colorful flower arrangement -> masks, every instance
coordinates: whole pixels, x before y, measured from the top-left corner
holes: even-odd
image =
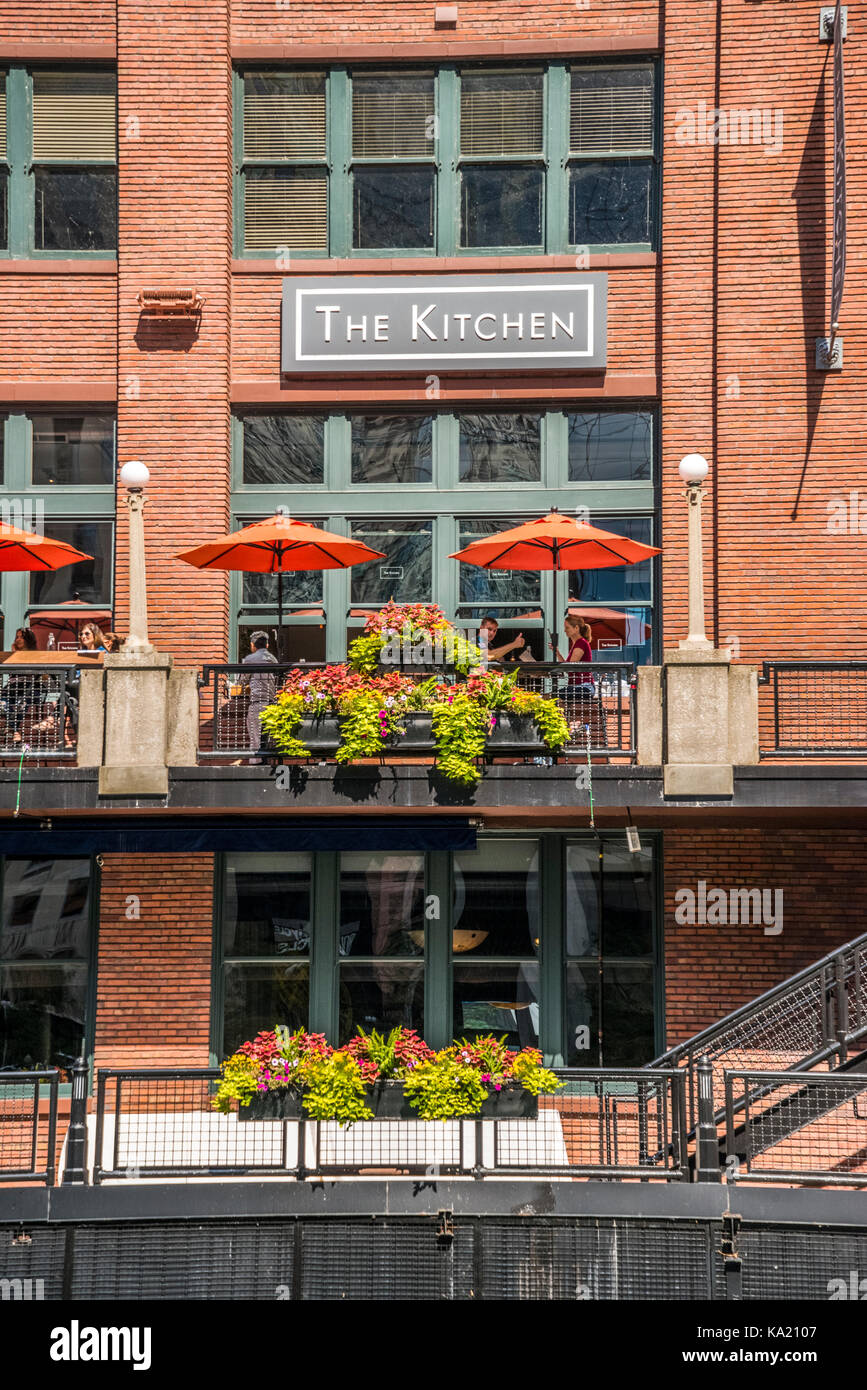
[[[505,1047],[505,1039],[491,1035],[470,1041],[463,1039],[436,1053],[414,1030],[398,1027],[385,1034],[360,1032],[341,1048],[331,1048],[323,1035],[278,1027],[246,1042],[224,1063],[212,1106],[221,1113],[231,1114],[236,1104],[245,1107],[259,1094],[297,1090],[309,1118],[349,1123],[374,1117],[368,1102],[370,1086],[386,1081],[403,1081],[407,1098],[421,1119],[450,1119],[479,1113],[491,1089],[496,1093],[507,1084],[518,1085],[533,1095],[556,1092],[563,1084],[542,1063],[542,1054],[532,1047],[515,1052]]]
[[[556,701],[516,686],[519,672],[479,671],[480,652],[462,641],[473,656],[473,670],[461,684],[438,683],[435,675],[420,681],[395,669],[374,674],[387,635],[404,615],[411,631],[437,635],[456,631],[435,605],[390,605],[369,619],[363,636],[350,645],[350,661],[320,670],[297,668],[290,673],[275,702],[260,713],[261,725],[272,746],[284,757],[309,757],[310,751],[298,735],[305,718],[337,717],[340,722],[340,744],[334,757],[341,763],[383,755],[387,744],[405,734],[405,716],[413,711],[430,713],[440,773],[449,780],[472,787],[480,778],[479,762],[484,756],[488,740],[504,714],[532,718],[548,749],[557,750],[569,742],[569,728]],[[358,643],[374,643],[359,651]]]

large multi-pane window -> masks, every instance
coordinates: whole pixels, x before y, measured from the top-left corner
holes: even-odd
[[[295,515],[366,543],[382,557],[344,571],[284,576],[283,593],[291,657],[309,660],[343,660],[347,642],[371,610],[388,602],[436,602],[452,620],[470,627],[492,612],[513,636],[520,632],[536,660],[549,660],[548,632],[561,617],[568,597],[591,621],[598,660],[651,661],[656,567],[651,563],[560,576],[555,614],[551,572],[484,569],[449,558],[477,538],[547,513],[552,507],[653,545],[655,534],[655,411],[646,407],[588,406],[555,410],[433,410],[270,415],[252,411],[235,420],[233,511],[237,526],[262,518],[284,505]],[[276,618],[277,582],[272,575],[233,576],[231,589],[244,655],[248,633]]]
[[[0,1070],[31,1070],[57,1067],[66,1072],[78,1056],[86,1054],[89,1029],[88,1004],[94,940],[94,894],[90,858],[5,858],[0,863]]]
[[[80,613],[100,614],[105,622],[113,603],[115,482],[115,417],[100,410],[76,410],[65,406],[62,413],[8,413],[0,432],[2,467],[0,474],[0,520],[71,544],[90,558],[58,570],[27,573],[6,572],[2,577],[2,607],[6,642],[18,627],[31,622],[43,647],[48,638],[50,617],[60,606],[74,602]],[[76,626],[65,628],[61,624],[57,631],[57,642],[76,645]]]
[[[432,69],[243,70],[236,78],[237,252],[249,256],[318,256],[481,253],[502,250],[562,252],[572,247],[651,248],[655,241],[656,166],[654,64],[650,61],[601,65],[559,62]]]
[[[114,254],[117,244],[117,194],[116,75],[110,71],[30,68],[11,65],[0,77],[0,251],[23,257],[37,255]]]
[[[221,1056],[275,1023],[325,1032],[333,1043],[343,1042],[359,1030],[412,1027],[438,1047],[454,1037],[506,1036],[510,1046],[536,1046],[571,1065],[641,1065],[662,1048],[656,846],[651,836],[638,853],[630,852],[621,834],[502,833],[481,834],[476,850],[453,853],[354,849],[340,852],[223,855],[213,1050]]]

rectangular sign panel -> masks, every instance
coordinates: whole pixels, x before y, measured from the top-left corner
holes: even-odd
[[[284,279],[281,368],[283,374],[464,371],[598,369],[606,365],[607,273],[449,276],[432,279],[421,277],[305,277]]]

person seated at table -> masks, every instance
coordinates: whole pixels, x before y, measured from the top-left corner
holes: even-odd
[[[3,690],[3,697],[6,707],[7,724],[13,731],[13,742],[21,742],[21,726],[28,709],[40,708],[44,702],[44,694],[41,678],[30,674],[23,674],[9,677]],[[18,628],[12,644],[12,652],[29,652],[36,651],[38,645],[35,633],[29,628]]]
[[[82,654],[106,653],[105,637],[98,625],[94,623],[88,623],[81,629],[78,652]]]
[[[484,649],[484,644],[487,640],[487,656],[489,660],[501,661],[513,652],[524,648],[525,640],[522,633],[518,633],[512,641],[494,645],[499,627],[498,620],[492,615],[486,615],[480,625],[480,643]]]

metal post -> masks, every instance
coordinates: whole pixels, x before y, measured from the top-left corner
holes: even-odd
[[[834,964],[835,978],[836,1008],[836,1037],[839,1044],[838,1065],[842,1065],[846,1061],[848,1053],[849,1023],[849,1002],[846,981],[845,963],[842,957],[838,956]]]
[[[719,1141],[714,1116],[713,1093],[713,1068],[707,1055],[700,1057],[696,1067],[698,1095],[698,1122],[696,1128],[696,1157],[695,1180],[701,1182],[720,1182],[721,1178],[719,1159]]]
[[[66,1161],[62,1179],[62,1185],[87,1184],[87,1130],[86,1125],[88,1068],[84,1057],[79,1057],[71,1067],[72,1089],[69,1125],[67,1135]]]

